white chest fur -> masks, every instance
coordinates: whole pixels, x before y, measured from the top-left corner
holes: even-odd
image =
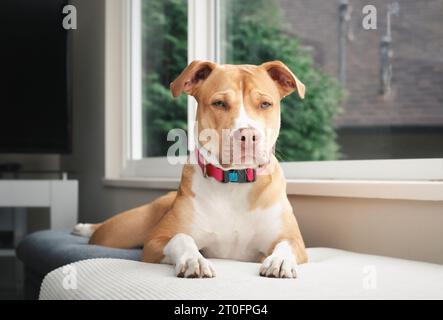
[[[266,209],[260,209],[250,210],[250,201],[248,197],[253,184],[225,184],[218,182],[211,178],[205,178],[197,171],[193,177],[192,190],[195,194],[194,203],[194,216],[191,235],[204,255],[209,258],[223,258],[247,261],[257,261],[259,256],[267,251],[280,234],[282,219],[283,203],[282,199],[276,199],[275,204]]]

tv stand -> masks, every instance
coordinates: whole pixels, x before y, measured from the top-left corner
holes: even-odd
[[[26,208],[33,207],[48,207],[50,210],[50,229],[71,228],[77,223],[78,217],[78,181],[65,179],[57,180],[0,180],[0,207]]]
[[[8,163],[0,163],[0,174],[4,172],[11,173],[16,173],[20,171],[22,167],[23,166],[19,163],[15,162],[10,162]]]
[[[78,180],[67,180],[67,173],[61,173],[61,180],[6,180],[0,179],[0,207],[14,208],[13,212],[14,224],[14,241],[13,239],[14,248],[6,249],[0,249],[0,257],[15,257],[15,249],[20,241],[27,234],[27,212],[26,208],[33,207],[48,207],[50,210],[50,229],[70,229],[78,222]],[[16,258],[16,287],[18,293],[23,286],[23,271],[21,263]]]

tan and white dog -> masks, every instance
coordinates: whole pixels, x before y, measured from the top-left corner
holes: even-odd
[[[263,263],[258,274],[269,277],[295,278],[297,265],[308,262],[303,240],[286,193],[286,183],[280,166],[273,153],[280,127],[280,100],[295,90],[302,99],[305,93],[305,86],[281,61],[271,61],[258,66],[252,65],[220,65],[207,61],[193,61],[170,86],[174,98],[184,92],[195,97],[198,103],[196,120],[198,124],[196,135],[206,129],[216,130],[221,138],[223,129],[228,129],[233,133],[230,137],[241,145],[249,143],[254,147],[253,163],[246,169],[244,163],[236,163],[231,155],[229,163],[221,161],[222,151],[203,156],[205,163],[185,164],[178,191],[169,193],[148,204],[119,214],[102,223],[96,224],[79,224],[73,229],[74,234],[90,237],[90,244],[119,248],[131,248],[143,246],[143,262],[173,264],[178,277],[215,277],[215,271],[208,258],[231,259]],[[221,172],[221,179],[229,172],[249,174],[247,170],[254,170],[252,179],[244,178],[246,184],[217,179],[216,175]],[[262,175],[254,172],[264,168],[267,173]],[[196,144],[201,148],[202,142],[197,139]],[[212,168],[213,174],[207,174],[206,170]]]

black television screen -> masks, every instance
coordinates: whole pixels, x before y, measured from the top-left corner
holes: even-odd
[[[63,27],[63,8],[67,0],[2,0],[0,4],[0,38],[2,42],[0,53],[0,153],[69,153],[71,149],[71,114],[68,94],[67,53],[67,31]]]

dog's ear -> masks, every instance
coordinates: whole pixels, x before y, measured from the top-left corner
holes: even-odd
[[[303,99],[305,95],[305,86],[292,72],[283,62],[279,61],[271,61],[259,65],[266,70],[269,75],[276,83],[282,98],[290,94],[296,90],[300,98]]]
[[[201,82],[208,78],[211,72],[215,69],[216,65],[215,63],[209,61],[195,60],[186,67],[181,73],[170,85],[170,89],[174,97],[178,96],[183,92],[193,96],[196,88],[201,84]]]

